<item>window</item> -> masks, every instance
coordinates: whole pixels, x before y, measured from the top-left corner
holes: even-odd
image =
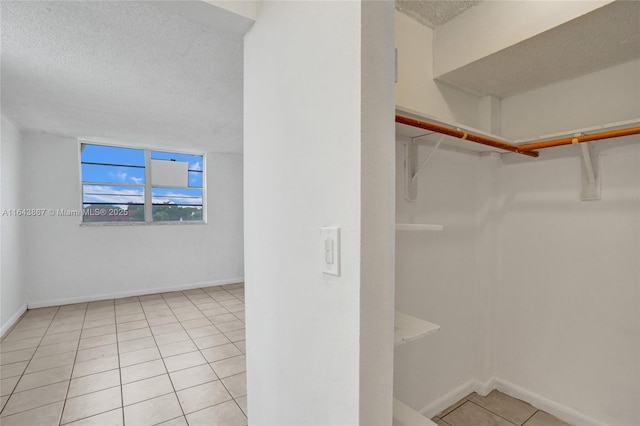
[[[193,155],[154,151],[150,152],[152,176],[152,215],[153,221],[203,221],[203,155]]]
[[[204,202],[203,181],[204,183],[203,155],[158,151],[81,143],[81,158],[83,222],[121,222],[125,223],[146,222],[186,222],[203,221]]]

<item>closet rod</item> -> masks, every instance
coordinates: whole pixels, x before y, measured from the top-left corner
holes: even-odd
[[[530,148],[523,150],[521,146],[516,145],[472,133],[468,133],[458,129],[451,128],[412,118],[400,115],[396,115],[395,119],[396,123],[405,124],[410,126],[432,131],[454,137],[509,151],[533,157],[538,157],[539,153]]]
[[[629,127],[629,128],[607,131],[584,135],[578,135],[571,137],[566,137],[544,141],[518,145],[518,148],[524,151],[527,151],[546,148],[579,143],[588,142],[605,139],[640,134],[640,127]]]

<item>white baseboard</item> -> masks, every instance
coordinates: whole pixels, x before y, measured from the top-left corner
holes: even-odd
[[[426,417],[431,418],[469,394],[475,392],[480,395],[484,396],[496,389],[506,394],[524,401],[572,425],[589,426],[608,426],[608,425],[576,411],[568,407],[525,389],[507,381],[495,377],[484,383],[474,379],[470,380],[429,404],[419,411]]]
[[[599,421],[552,400],[546,398],[540,395],[525,389],[507,381],[498,378],[494,378],[494,388],[510,396],[526,401],[535,407],[548,413],[572,425],[589,426],[607,426],[607,424]]]
[[[167,287],[148,289],[142,289],[123,292],[105,293],[97,295],[84,296],[51,300],[39,301],[27,304],[29,309],[70,304],[81,303],[103,300],[113,299],[159,293],[186,290],[204,287],[219,286],[229,284],[240,283],[244,281],[244,277],[237,277],[228,279],[206,282],[193,283]]]
[[[8,319],[6,323],[1,326],[0,330],[0,339],[4,337],[7,332],[13,327],[25,312],[27,310],[27,306],[26,304],[19,308],[19,309],[12,317]]]
[[[473,380],[474,384],[473,391],[482,396],[484,396],[488,395],[491,391],[495,389],[495,378],[491,378],[491,379],[484,383],[478,380]]]
[[[469,380],[458,387],[429,404],[423,407],[419,412],[426,417],[431,418],[469,394],[475,391],[481,394],[486,394],[481,391],[484,385],[480,382],[476,380]]]

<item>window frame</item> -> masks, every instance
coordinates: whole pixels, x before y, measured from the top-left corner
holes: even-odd
[[[207,159],[205,153],[193,150],[175,149],[171,147],[153,148],[146,146],[138,146],[115,143],[94,141],[89,139],[77,139],[78,145],[78,164],[80,192],[80,226],[131,226],[176,225],[207,225]],[[151,176],[151,151],[188,155],[202,156],[202,220],[175,221],[154,221],[152,212],[153,208],[152,198],[153,188]],[[82,174],[82,145],[93,145],[117,148],[133,149],[143,151],[145,160],[143,169],[145,180],[144,185],[139,184],[96,182],[84,182]],[[144,221],[108,221],[84,222],[84,185],[103,185],[129,187],[144,187]],[[122,167],[134,167],[143,168],[140,166],[130,166],[122,165]]]

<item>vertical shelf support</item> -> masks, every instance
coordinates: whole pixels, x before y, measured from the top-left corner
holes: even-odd
[[[444,135],[441,136],[432,150],[418,167],[418,145],[415,141],[418,139],[428,135],[422,135],[417,137],[411,138],[411,142],[405,146],[405,159],[404,163],[405,169],[405,196],[406,200],[411,202],[416,200],[417,196],[417,184],[419,176],[424,170],[426,165],[440,146],[444,139]]]
[[[589,201],[600,200],[601,197],[600,192],[599,159],[598,155],[594,156],[591,143],[583,143],[580,145],[582,156],[582,186],[581,199],[584,201]]]
[[[404,164],[405,180],[405,199],[410,202],[416,201],[417,196],[417,183],[413,179],[414,172],[416,168],[417,161],[418,147],[415,143],[415,138],[411,138],[410,143],[406,144],[404,152],[405,154]]]

